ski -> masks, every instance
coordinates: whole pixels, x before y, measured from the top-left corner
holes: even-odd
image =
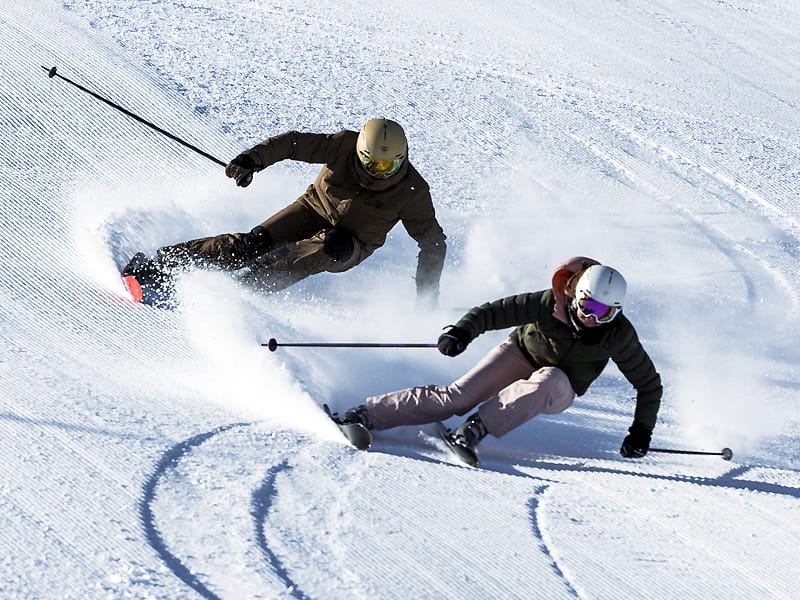
[[[139,252],[134,255],[129,262],[121,271],[121,277],[124,285],[130,295],[133,302],[152,306],[163,309],[174,310],[177,306],[177,301],[174,295],[174,285],[169,274],[153,271],[152,267],[142,267],[148,261],[143,253]]]
[[[462,462],[472,467],[477,467],[480,463],[477,455],[472,449],[465,445],[457,442],[452,432],[441,422],[436,422],[435,424],[437,431],[442,439],[453,453]]]
[[[352,445],[359,450],[366,450],[370,448],[372,443],[372,437],[368,429],[362,423],[343,423],[339,418],[337,413],[332,412],[327,404],[323,404],[323,408],[327,415],[337,426]]]

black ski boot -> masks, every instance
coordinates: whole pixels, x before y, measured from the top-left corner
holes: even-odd
[[[466,421],[455,430],[454,434],[454,442],[464,445],[474,451],[477,445],[488,433],[477,412],[468,417]]]
[[[372,429],[371,423],[365,405],[360,405],[346,411],[341,418],[341,422],[347,424],[361,424],[368,430]]]
[[[331,411],[326,403],[323,407],[326,413],[334,422],[354,447],[360,450],[366,450],[371,447],[372,439],[370,432],[372,428],[366,409],[366,405],[361,405],[348,410],[341,417]]]
[[[175,308],[176,304],[174,296],[175,290],[174,281],[175,277],[173,273],[163,267],[156,259],[148,258],[140,252],[135,254],[121,272],[122,278],[134,301],[162,308]]]
[[[442,438],[457,457],[463,462],[476,468],[480,462],[474,448],[488,433],[478,414],[474,413],[461,425],[453,432],[446,428],[443,423],[439,422],[435,424],[439,433]]]

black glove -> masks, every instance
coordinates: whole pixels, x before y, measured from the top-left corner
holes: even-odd
[[[620,448],[620,453],[623,457],[630,458],[639,458],[645,456],[649,449],[651,439],[652,431],[635,420],[629,429],[629,433],[625,438]]]
[[[444,355],[452,357],[459,355],[464,351],[471,340],[470,336],[468,332],[458,327],[453,326],[447,331],[439,336],[437,344],[439,351]]]
[[[344,262],[349,260],[352,256],[355,249],[355,245],[351,234],[341,229],[332,228],[325,231],[323,243],[323,251],[336,262]]]
[[[237,185],[241,187],[246,187],[252,182],[252,176],[256,169],[256,164],[250,155],[246,153],[241,153],[230,162],[226,167],[225,172],[228,177],[235,179]]]

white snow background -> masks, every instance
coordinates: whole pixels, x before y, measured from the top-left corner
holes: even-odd
[[[796,598],[800,582],[800,457],[798,451],[800,273],[800,5],[791,0],[404,1],[387,3],[242,0],[30,0],[2,3],[0,20],[0,597],[12,599],[256,599],[538,598],[623,599]],[[432,342],[471,305],[547,286],[559,261],[581,253],[621,269],[629,281],[628,313],[663,377],[665,394],[653,446],[712,451],[731,446],[734,459],[652,453],[636,462],[617,455],[635,406],[633,389],[612,365],[570,411],[535,419],[504,438],[483,442],[481,469],[462,467],[441,447],[431,426],[378,432],[368,453],[351,449],[319,409],[323,401],[343,410],[374,394],[422,383],[449,384],[508,333],[487,332],[455,360],[426,349],[263,348],[263,342]],[[287,161],[258,174],[250,188],[237,188],[220,167],[47,73],[43,66],[90,88],[225,161],[270,135],[290,130],[333,132],[379,117],[396,118],[409,133],[412,161],[429,182],[450,245],[438,311],[416,311],[413,278],[417,247],[400,226],[370,260],[346,274],[318,276],[267,298],[242,289],[222,273],[193,273],[180,280],[181,310],[169,312],[124,302],[117,269],[135,252],[205,235],[247,230],[299,196],[320,167]]]

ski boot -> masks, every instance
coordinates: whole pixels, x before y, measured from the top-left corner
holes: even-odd
[[[479,462],[475,447],[488,433],[478,413],[474,413],[453,432],[449,430],[440,422],[435,423],[442,438],[457,457],[463,462],[470,466],[477,467]]]
[[[455,430],[454,435],[454,441],[465,445],[474,450],[475,447],[488,433],[485,426],[482,422],[477,412],[468,417],[466,421]]]
[[[176,305],[174,280],[175,276],[158,263],[157,259],[147,258],[144,253],[140,252],[135,254],[121,272],[122,279],[134,301],[162,308],[173,309]]]
[[[328,416],[332,419],[352,445],[359,450],[366,450],[371,447],[372,439],[370,432],[372,428],[365,406],[361,405],[347,411],[340,417],[331,411],[327,404],[323,404],[323,408]]]

